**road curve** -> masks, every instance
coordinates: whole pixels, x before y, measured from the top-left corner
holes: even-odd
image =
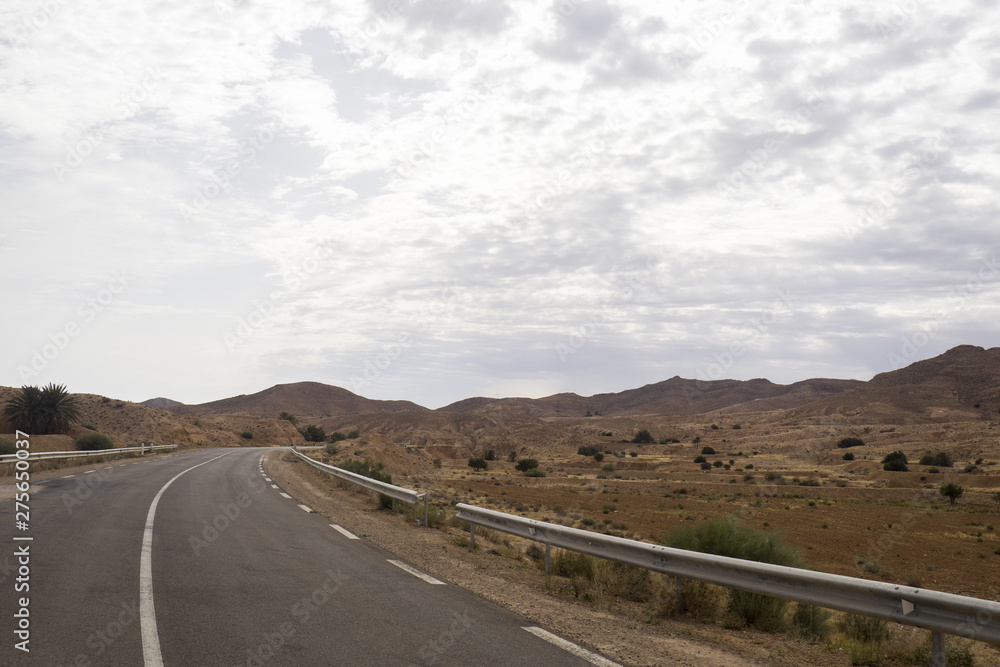
[[[425,576],[369,542],[334,530],[321,516],[309,512],[266,479],[259,463],[265,449],[240,448],[196,451],[156,460],[118,463],[31,486],[31,527],[26,533],[15,530],[14,502],[0,501],[0,533],[6,545],[0,556],[0,600],[3,604],[0,664],[89,667],[98,665],[246,667],[356,665],[505,665],[546,666],[615,664],[567,645],[522,618],[454,585]],[[16,649],[14,612],[23,593],[15,592],[18,549],[30,544],[30,654]],[[143,577],[143,535],[146,539],[147,568]],[[33,537],[31,542],[14,542],[15,535]]]

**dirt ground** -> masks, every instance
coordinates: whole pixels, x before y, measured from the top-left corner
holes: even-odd
[[[995,531],[987,528],[989,520],[1000,526],[1000,515],[970,508],[917,509],[912,489],[884,489],[874,502],[851,488],[828,487],[843,498],[814,500],[826,488],[766,485],[761,490],[778,492],[778,497],[756,496],[753,484],[729,484],[722,475],[664,480],[607,480],[565,469],[559,478],[528,479],[513,471],[513,464],[495,463],[488,472],[472,474],[450,460],[428,477],[425,465],[397,466],[412,472],[393,481],[413,487],[433,490],[433,497],[443,508],[458,500],[578,527],[588,517],[605,532],[658,541],[674,526],[736,511],[753,526],[781,530],[793,544],[803,544],[812,568],[884,580],[908,579],[925,587],[996,599],[1000,568]],[[625,665],[848,665],[849,659],[838,646],[726,626],[718,619],[705,623],[686,616],[662,618],[647,605],[600,595],[578,597],[571,581],[554,575],[549,581],[535,562],[524,556],[527,543],[495,532],[476,542],[482,548],[469,552],[466,526],[451,520],[440,531],[417,527],[411,519],[378,510],[365,493],[354,496],[296,458],[276,452],[266,457],[265,470],[290,494],[332,520],[427,571],[455,583]],[[979,664],[1000,664],[1000,650],[980,644],[972,645]],[[899,642],[923,641],[925,633],[901,627],[894,632]],[[882,566],[878,573],[859,571],[858,554]]]

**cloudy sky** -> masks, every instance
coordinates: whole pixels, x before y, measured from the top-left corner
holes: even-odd
[[[1000,10],[990,1],[877,3],[826,1],[399,0],[368,2],[217,0],[201,3],[54,0],[7,3],[0,11],[0,255],[3,265],[0,385],[66,383],[70,389],[138,401],[159,395],[194,404],[304,379],[336,384],[371,398],[409,399],[433,408],[466,397],[615,392],[672,377],[796,380],[819,376],[863,379],[961,344],[1000,346],[1000,31]]]

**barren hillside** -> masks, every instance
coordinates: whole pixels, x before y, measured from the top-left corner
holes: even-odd
[[[108,435],[117,446],[135,446],[142,443],[218,446],[233,446],[250,444],[271,445],[288,445],[303,442],[303,438],[289,422],[283,420],[267,419],[244,415],[204,417],[181,415],[135,403],[92,394],[74,394],[79,406],[80,421],[71,428],[68,436],[45,436],[32,445],[40,452],[74,448],[73,442],[76,436],[93,431]],[[4,405],[16,389],[0,386],[0,405]],[[242,433],[254,433],[252,440],[242,437]],[[10,430],[5,423],[2,430]]]
[[[442,412],[476,412],[500,408],[520,412],[533,417],[575,417],[595,414],[609,416],[652,414],[698,414],[721,410],[745,412],[790,408],[858,387],[864,383],[855,380],[811,379],[788,385],[777,385],[765,379],[700,381],[675,377],[668,380],[616,393],[604,393],[586,397],[571,393],[562,393],[538,399],[522,398],[491,399],[479,397],[462,400],[441,408]]]
[[[253,394],[233,397],[196,405],[185,405],[169,399],[158,398],[145,401],[144,405],[163,407],[179,414],[200,415],[245,414],[275,419],[284,411],[299,416],[324,417],[337,415],[376,412],[419,411],[427,409],[409,401],[383,401],[364,398],[342,388],[317,382],[298,382],[287,384],[280,384]]]
[[[804,405],[788,412],[787,419],[816,422],[836,418],[855,423],[911,424],[990,419],[997,419],[1000,412],[1000,348],[986,349],[968,345],[956,347],[934,358],[916,362],[898,370],[882,373],[857,388]]]

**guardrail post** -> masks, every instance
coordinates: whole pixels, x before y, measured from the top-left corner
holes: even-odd
[[[476,525],[470,522],[470,551],[474,550],[475,546],[475,531]]]
[[[685,579],[677,576],[675,584],[675,590],[677,594],[677,612],[682,615],[686,610],[684,595],[684,589]]]
[[[932,632],[931,639],[932,639],[931,658],[931,663],[932,667],[946,667],[947,657],[946,658],[945,635],[941,632]]]
[[[546,543],[545,548],[545,570],[546,576],[550,576],[550,566],[551,562],[550,553],[550,544]]]
[[[425,527],[429,526],[428,522],[429,518],[428,497],[429,494],[425,493],[424,496],[424,510],[425,508],[424,523]]]

